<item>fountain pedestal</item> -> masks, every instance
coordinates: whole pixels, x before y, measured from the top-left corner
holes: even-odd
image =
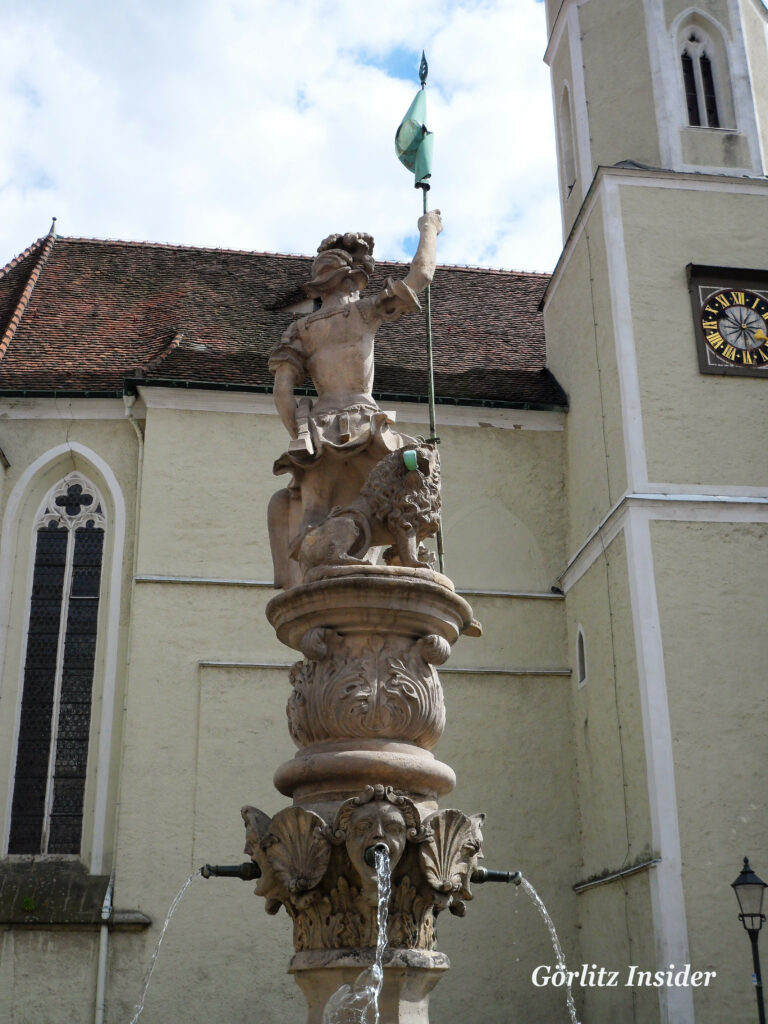
[[[389,950],[385,955],[383,986],[379,998],[379,1013],[382,1024],[428,1024],[429,995],[450,965],[447,956],[441,953],[406,950]],[[289,967],[305,997],[308,1009],[307,1024],[322,1024],[323,1011],[330,998],[344,985],[354,986],[362,973],[372,965],[375,951],[371,950],[344,950],[295,954]]]
[[[445,710],[437,666],[445,661],[461,632],[478,633],[469,604],[456,594],[450,579],[428,569],[366,565],[328,568],[314,578],[271,599],[266,613],[281,640],[305,655],[291,670],[292,689],[287,706],[289,730],[299,749],[295,757],[278,768],[274,785],[294,803],[271,817],[254,808],[243,808],[247,831],[246,849],[262,872],[255,892],[265,898],[267,912],[276,913],[283,905],[293,920],[295,955],[290,969],[308,999],[308,1024],[320,1024],[323,1006],[341,984],[352,984],[372,962],[377,937],[377,877],[365,852],[378,845],[387,846],[392,882],[380,1018],[384,1024],[427,1022],[429,994],[448,965],[447,957],[434,951],[434,921],[444,909],[461,916],[471,895],[469,882],[480,852],[482,815],[469,816],[455,809],[438,810],[438,799],[454,787],[454,772],[430,753],[444,729]]]

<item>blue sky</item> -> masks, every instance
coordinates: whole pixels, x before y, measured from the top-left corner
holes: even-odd
[[[389,0],[385,18],[376,6],[350,0],[70,0],[41,0],[5,11],[0,46],[0,87],[4,124],[0,161],[0,264],[47,231],[53,214],[63,235],[122,238],[259,250],[309,253],[332,231],[359,229],[374,233],[379,258],[408,258],[422,199],[393,153],[394,132],[418,87],[418,62],[423,47],[429,60],[428,121],[436,141],[431,204],[442,208],[446,228],[440,242],[440,262],[544,270],[553,268],[560,248],[560,222],[548,72],[541,59],[547,40],[544,12],[539,0]]]

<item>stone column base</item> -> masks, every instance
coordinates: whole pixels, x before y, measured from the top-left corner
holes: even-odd
[[[450,965],[448,957],[443,953],[406,949],[388,950],[384,953],[384,983],[379,999],[380,1024],[429,1024],[428,1008],[430,993]],[[293,974],[307,1001],[307,1024],[322,1024],[323,1011],[329,998],[344,984],[353,985],[359,975],[374,963],[375,949],[311,951],[296,953],[290,962],[289,973]]]

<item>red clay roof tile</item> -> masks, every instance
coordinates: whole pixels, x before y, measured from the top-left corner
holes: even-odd
[[[303,298],[302,285],[309,279],[310,257],[91,239],[57,238],[32,289],[0,363],[0,391],[120,393],[129,379],[142,378],[148,383],[187,382],[195,386],[271,389],[266,353],[293,317],[285,307]],[[566,397],[545,366],[543,323],[537,307],[550,275],[439,266],[431,289],[436,392],[439,400],[565,408]],[[417,315],[383,326],[378,334],[375,393],[388,396],[423,398],[427,392],[423,318]],[[6,332],[48,240],[42,238],[0,272],[0,331]],[[387,277],[405,273],[401,264],[380,263],[369,287],[381,287]]]

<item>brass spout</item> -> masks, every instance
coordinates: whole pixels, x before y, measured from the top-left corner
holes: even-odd
[[[261,870],[257,864],[251,860],[238,865],[214,865],[206,864],[200,869],[200,873],[204,878],[217,877],[236,877],[246,880],[252,880],[261,877]]]

